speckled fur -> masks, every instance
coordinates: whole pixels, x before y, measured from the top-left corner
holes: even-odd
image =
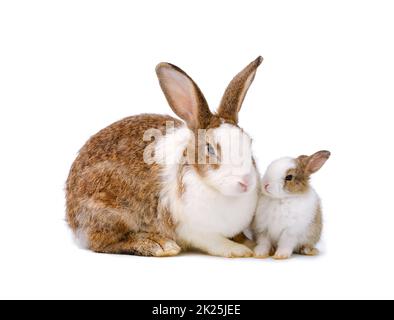
[[[135,242],[135,237],[146,238],[145,242],[149,244],[149,236],[155,238],[157,234],[169,239],[175,239],[174,228],[170,214],[164,209],[158,207],[158,197],[160,189],[160,180],[158,176],[159,166],[155,164],[149,165],[144,162],[143,157],[144,148],[151,142],[144,142],[142,138],[145,131],[150,128],[158,128],[164,132],[166,121],[173,121],[177,126],[182,125],[180,121],[168,116],[145,114],[126,118],[104,129],[91,138],[81,150],[71,169],[66,185],[67,215],[67,220],[71,228],[76,234],[82,230],[85,234],[89,249],[100,252],[132,253],[146,255],[150,249],[142,248],[129,251],[128,243]]]

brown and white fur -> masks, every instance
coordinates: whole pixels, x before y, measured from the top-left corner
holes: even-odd
[[[166,63],[159,64],[156,69],[161,87],[172,109],[185,123],[169,116],[147,114],[130,117],[113,124],[93,136],[81,150],[71,169],[66,188],[67,221],[82,245],[96,252],[143,255],[148,256],[172,256],[187,248],[197,249],[212,255],[227,257],[243,257],[252,256],[253,252],[245,246],[229,240],[251,224],[256,209],[259,190],[258,172],[251,151],[251,139],[238,125],[238,114],[247,91],[254,78],[257,68],[263,60],[259,57],[238,74],[230,83],[225,92],[217,113],[211,113],[203,94],[191,78],[176,66]],[[155,134],[153,141],[145,138],[152,128]],[[207,131],[205,137],[198,135],[202,128]],[[146,161],[146,156],[150,152],[154,161]],[[173,124],[173,130],[166,130],[169,122]]]
[[[262,180],[262,191],[253,225],[254,236],[256,241],[255,256],[261,258],[265,258],[273,254],[275,259],[288,259],[294,252],[306,255],[316,255],[318,252],[315,246],[320,239],[322,230],[322,216],[320,200],[316,192],[309,184],[310,175],[320,169],[331,154],[327,151],[320,151],[310,156],[301,156],[296,159],[285,157],[272,162],[268,168]]]

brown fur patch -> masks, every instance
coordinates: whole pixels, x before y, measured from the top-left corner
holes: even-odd
[[[220,117],[232,122],[238,123],[238,112],[239,112],[246,94],[254,78],[257,69],[263,60],[262,57],[258,57],[239,73],[235,76],[226,89],[220,104],[218,111]]]
[[[177,176],[177,181],[178,193],[178,197],[181,198],[185,192],[186,190],[186,188],[183,180],[184,172],[186,168],[183,166],[179,166]]]
[[[256,247],[256,243],[253,241],[247,238],[244,233],[241,233],[231,239],[233,241],[242,244],[246,246],[250,249],[252,250]]]
[[[323,226],[322,210],[320,204],[316,210],[316,213],[314,219],[309,227],[307,237],[308,240],[303,244],[302,243],[302,247],[313,248],[320,240],[322,232]]]
[[[284,189],[290,192],[291,193],[304,193],[308,191],[309,189],[309,176],[305,175],[303,169],[298,166],[294,169],[290,169],[286,172],[286,176],[291,175],[293,176],[293,179],[290,181],[285,180],[284,185]]]
[[[285,180],[284,189],[292,193],[306,193],[309,189],[309,184],[310,176],[320,168],[330,156],[330,152],[325,150],[314,153],[312,156],[300,155],[296,160],[296,169],[290,169],[286,172],[286,176],[291,175],[293,176],[293,179],[289,181]]]
[[[233,241],[241,244],[245,242],[247,239],[247,237],[243,234],[245,233],[241,233],[232,238]]]
[[[211,169],[217,170],[220,166],[220,154],[217,154],[218,158],[213,157],[213,156],[208,154],[207,149],[207,143],[210,143],[218,152],[218,146],[214,140],[212,136],[212,130],[220,126],[222,123],[218,117],[213,116],[210,123],[207,128],[203,131],[194,131],[194,137],[195,141],[191,141],[188,147],[189,150],[193,150],[191,159],[189,156],[188,164],[202,177],[206,176],[206,173]]]

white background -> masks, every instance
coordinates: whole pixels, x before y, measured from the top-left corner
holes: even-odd
[[[392,206],[394,179],[393,171],[394,47],[394,10],[392,1],[171,1],[15,1],[0,1],[0,112],[1,166],[0,189],[0,298],[187,298],[223,299],[308,298],[394,298],[394,211]],[[324,203],[325,231],[321,255],[315,258],[297,257],[285,262],[249,259],[225,259],[193,254],[165,259],[101,255],[78,249],[64,221],[64,185],[69,168],[79,149],[90,136],[102,128],[126,116],[146,112],[172,114],[158,85],[154,69],[159,61],[168,61],[178,65],[189,73],[201,87],[212,107],[217,106],[225,87],[233,76],[258,55],[265,57],[240,113],[240,124],[253,136],[255,153],[262,171],[271,160],[284,155],[294,156],[328,148],[333,156],[312,180]]]

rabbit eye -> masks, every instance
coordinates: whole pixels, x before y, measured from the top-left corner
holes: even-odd
[[[292,181],[293,179],[293,175],[287,175],[285,178],[286,181]]]
[[[207,150],[210,155],[215,156],[216,154],[214,149],[211,144],[207,143]]]

